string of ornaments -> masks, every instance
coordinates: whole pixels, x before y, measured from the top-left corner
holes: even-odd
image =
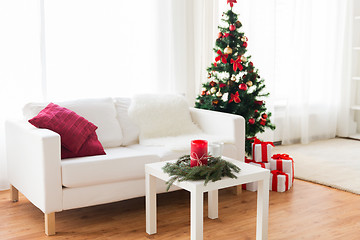
[[[208,81],[203,84],[200,94],[198,95],[195,107],[241,115],[246,119],[246,137],[250,138],[265,130],[265,128],[275,129],[275,126],[270,122],[271,113],[267,111],[263,98],[270,94],[264,92],[265,87],[264,80],[260,76],[252,61],[250,56],[246,54],[248,46],[248,38],[244,33],[240,31],[242,24],[238,18],[238,14],[233,11],[234,4],[238,2],[235,0],[227,0],[227,3],[231,8],[222,14],[222,24],[218,27],[220,31],[217,36],[214,49],[215,57],[214,62],[207,68],[208,76]],[[246,138],[246,153],[251,154],[251,142]]]

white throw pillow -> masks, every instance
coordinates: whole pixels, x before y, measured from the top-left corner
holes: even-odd
[[[128,114],[128,110],[130,106],[131,102],[131,98],[115,98],[114,100],[117,113],[117,117],[119,121],[122,130],[123,136],[123,141],[122,145],[126,146],[138,143],[140,130],[138,126],[135,124],[133,120],[131,120]]]
[[[98,128],[96,132],[100,141],[104,148],[109,147],[116,147],[122,145],[122,131],[119,123],[117,117],[115,106],[113,100],[110,98],[101,98],[97,99],[83,99],[71,101],[61,102],[54,102],[58,105],[69,109],[75,112],[79,115],[83,117],[97,126]],[[29,103],[23,107],[23,113],[26,119],[29,119],[37,115],[48,103]]]
[[[129,109],[129,117],[140,127],[140,141],[153,138],[158,138],[201,133],[201,131],[192,121],[188,105],[184,97],[180,95],[160,94],[146,94],[142,95],[138,95],[134,97]]]

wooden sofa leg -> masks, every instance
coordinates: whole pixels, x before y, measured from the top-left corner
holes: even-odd
[[[51,236],[51,235],[55,235],[56,231],[55,233],[55,212],[47,214],[45,214],[45,231],[46,235]]]
[[[14,186],[10,185],[10,197],[11,201],[16,202],[18,202],[19,198],[19,193],[18,191]]]
[[[240,195],[242,192],[242,185],[239,185],[235,187],[234,191],[236,195]]]

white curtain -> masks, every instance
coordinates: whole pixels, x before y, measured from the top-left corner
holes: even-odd
[[[4,189],[8,187],[5,155],[5,130],[4,125],[5,119],[12,119],[21,118],[21,110],[24,103],[28,101],[42,101],[41,70],[40,41],[40,6],[38,0],[9,0],[7,1],[0,1],[0,88],[0,107],[1,111],[0,118],[0,189]]]
[[[345,48],[344,47],[347,1],[335,0],[319,0],[315,1],[307,0],[299,0],[293,1],[277,0],[276,5],[276,24],[277,28],[276,37],[277,41],[274,96],[285,101],[285,115],[282,132],[283,143],[292,143],[298,141],[302,143],[307,143],[314,140],[332,138],[336,135],[337,127],[347,123],[337,121],[342,108],[348,107],[341,105],[341,90],[350,84],[350,79],[343,78],[343,70],[342,65]]]

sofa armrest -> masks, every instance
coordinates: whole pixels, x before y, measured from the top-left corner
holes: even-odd
[[[192,119],[205,133],[210,134],[216,135],[220,135],[224,136],[229,139],[233,139],[235,146],[237,150],[236,159],[244,162],[245,152],[245,121],[242,116],[226,113],[208,110],[194,108],[190,108],[190,111]]]
[[[5,123],[6,135],[6,146],[8,173],[10,183],[22,193],[25,197],[46,214],[58,211],[62,211],[62,195],[61,172],[61,165],[60,136],[56,133],[46,129],[39,129],[34,127],[26,121],[8,121]]]

